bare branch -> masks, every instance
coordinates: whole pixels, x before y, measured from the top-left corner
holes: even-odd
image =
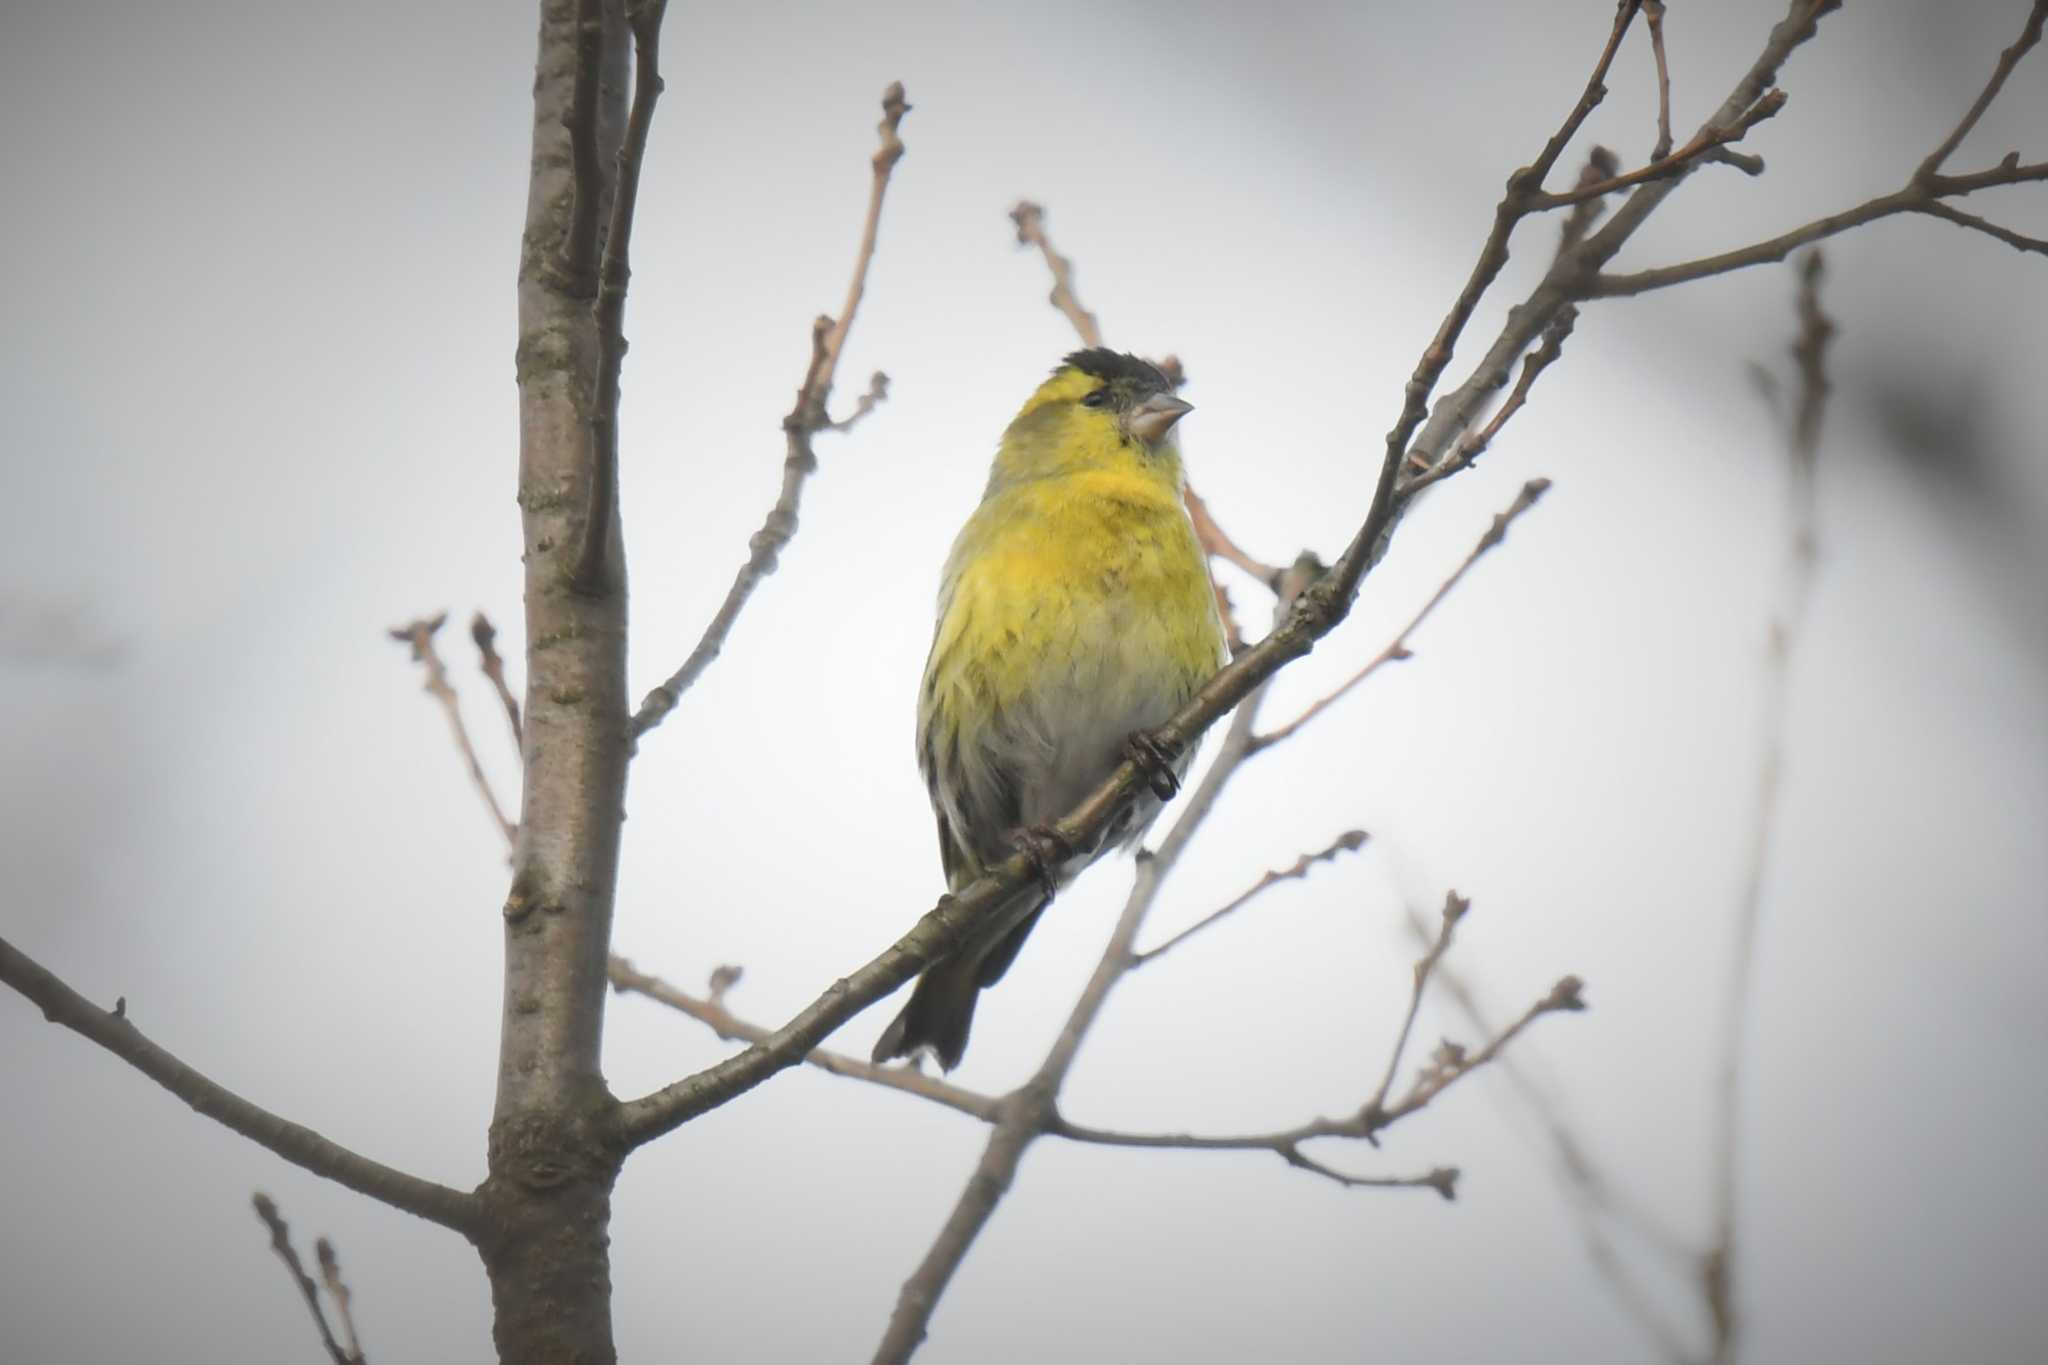
[[[258,1192],[252,1198],[253,1207],[270,1232],[272,1248],[284,1263],[315,1321],[323,1346],[336,1365],[364,1365],[359,1351],[343,1349],[334,1336],[320,1303],[316,1284],[306,1272],[289,1237],[289,1230],[274,1201],[266,1193]]]
[[[1990,236],[2021,251],[2048,255],[2048,240],[2024,235],[1939,201],[1935,201],[1919,207],[1917,211]]]
[[[1562,225],[1556,256],[1560,258],[1581,244],[1592,227],[1606,211],[1605,201],[1597,197],[1587,197],[1575,204]],[[1618,173],[1619,163],[1614,151],[1596,144],[1589,152],[1586,164],[1582,167],[1577,183],[1581,188],[1593,185]]]
[[[738,978],[739,969],[728,967],[714,973],[708,998],[695,997],[659,977],[642,973],[627,959],[614,955],[609,960],[609,978],[615,992],[637,994],[668,1006],[710,1027],[722,1039],[760,1044],[772,1035],[769,1029],[740,1019],[724,1006],[723,998],[731,983]],[[863,1081],[917,1096],[986,1122],[996,1121],[1000,1100],[924,1074],[914,1067],[885,1067],[826,1049],[814,1049],[803,1058],[804,1062],[833,1075]]]
[[[1356,851],[1365,845],[1369,836],[1362,830],[1350,830],[1338,836],[1332,843],[1314,853],[1304,853],[1289,868],[1267,871],[1251,886],[1232,900],[1151,949],[1133,954],[1128,965],[1133,970],[1155,960],[1185,941],[1242,908],[1272,886],[1287,880],[1305,880],[1314,864],[1334,860],[1342,853]]]
[[[1621,1200],[1559,1111],[1553,1099],[1508,1055],[1495,1062],[1547,1140],[1557,1177],[1587,1245],[1588,1258],[1618,1302],[1673,1365],[1690,1365],[1693,1356],[1636,1274],[1632,1261],[1622,1258],[1603,1219],[1612,1219],[1689,1273],[1699,1255],[1634,1203]],[[1494,1032],[1469,985],[1449,964],[1440,962],[1431,976],[1439,992],[1449,997],[1475,1033],[1488,1037]],[[1420,913],[1410,909],[1407,927],[1426,951],[1434,937]]]
[[[871,377],[868,389],[857,399],[855,409],[844,418],[826,422],[826,429],[841,432],[849,431],[859,422],[871,413],[879,404],[887,399],[890,381],[886,373],[877,370]]]
[[[630,734],[635,743],[665,718],[720,653],[741,612],[763,580],[777,570],[780,554],[796,533],[804,483],[818,466],[812,439],[819,430],[847,430],[886,396],[887,378],[878,372],[853,415],[838,424],[829,419],[827,408],[838,362],[865,290],[866,276],[877,245],[880,216],[891,174],[905,150],[897,130],[909,107],[900,81],[889,85],[882,98],[884,117],[878,126],[882,146],[872,157],[871,191],[851,282],[839,320],[820,315],[813,324],[811,357],[791,411],[783,420],[786,448],[780,492],[759,530],[749,540],[749,554],[716,614],[683,664],[667,680],[647,694],[631,721]]]
[[[2013,45],[2002,52],[1986,85],[1954,129],[1916,169],[1915,178],[1924,181],[1934,176],[1972,130],[1998,95],[2011,72],[2043,36],[2044,21],[2048,21],[2048,0],[2034,0],[2020,35]]]
[[[471,636],[479,652],[481,670],[493,686],[507,717],[515,747],[523,749],[523,728],[519,703],[507,682],[503,660],[495,647],[496,629],[482,611],[476,611],[471,620]]]
[[[1217,1137],[1169,1133],[1153,1134],[1124,1132],[1071,1124],[1061,1117],[1047,1131],[1049,1135],[1084,1144],[1131,1148],[1228,1151],[1271,1151],[1289,1165],[1350,1188],[1429,1188],[1446,1200],[1454,1202],[1460,1171],[1457,1167],[1438,1167],[1422,1174],[1403,1176],[1367,1176],[1344,1172],[1306,1155],[1303,1144],[1319,1137],[1354,1136],[1343,1123],[1323,1120],[1301,1128],[1265,1134]]]
[[[1445,902],[1440,912],[1440,929],[1430,948],[1413,966],[1411,992],[1409,1005],[1389,1058],[1387,1069],[1377,1089],[1363,1109],[1366,1114],[1376,1116],[1385,1113],[1385,1102],[1395,1080],[1432,972],[1450,946],[1456,924],[1470,908],[1470,901],[1452,890],[1447,892]]]
[[[1538,478],[1526,482],[1509,508],[1497,515],[1466,557],[1385,648],[1361,669],[1332,692],[1317,701],[1292,720],[1270,732],[1258,736],[1253,743],[1254,752],[1280,744],[1387,664],[1403,661],[1413,656],[1407,640],[1464,578],[1481,557],[1504,542],[1508,526],[1536,504],[1550,486],[1550,480]]]
[[[1595,292],[1590,281],[1703,159],[1680,167],[1672,176],[1638,185],[1615,210],[1604,226],[1555,260],[1542,280],[1520,304],[1508,309],[1504,325],[1471,375],[1432,407],[1418,429],[1406,410],[1395,435],[1414,433],[1411,469],[1426,472],[1451,455],[1461,437],[1494,392],[1506,387],[1516,361],[1538,340],[1563,308]],[[1839,6],[1839,0],[1790,0],[1786,17],[1772,29],[1761,52],[1703,128],[1731,127],[1773,87],[1780,67],[1799,46],[1815,35],[1819,18]],[[1496,213],[1496,239],[1491,237],[1469,286],[1444,326],[1455,335],[1506,258],[1501,218],[1519,213],[1518,194],[1533,189],[1519,173]],[[1393,493],[1389,466],[1384,466],[1368,528],[1377,537],[1391,530],[1397,509],[1388,505]],[[1427,358],[1434,367],[1425,377],[1432,387],[1448,356]],[[1410,410],[1422,406],[1411,384]],[[1367,559],[1375,559],[1384,546],[1376,543]]]
[[[1658,136],[1650,158],[1652,162],[1662,160],[1670,153],[1673,143],[1670,115],[1670,82],[1664,42],[1663,23],[1667,9],[1663,0],[1643,0],[1643,11],[1650,37],[1658,85]]]
[[[337,1321],[345,1347],[346,1358],[354,1365],[367,1365],[352,1317],[352,1292],[342,1277],[337,1254],[329,1238],[321,1237],[315,1241],[316,1258],[320,1267],[322,1282],[335,1306]]]
[[[1068,318],[1085,346],[1101,346],[1102,340],[1097,317],[1082,306],[1072,287],[1073,267],[1072,261],[1056,252],[1044,231],[1044,209],[1030,200],[1021,200],[1012,210],[1010,216],[1015,226],[1018,244],[1038,247],[1055,281],[1048,301]]]
[[[611,528],[616,516],[620,382],[626,343],[622,326],[630,272],[630,242],[635,220],[638,186],[655,105],[665,86],[659,71],[659,40],[667,0],[627,0],[626,15],[633,39],[635,60],[633,92],[625,137],[618,152],[594,309],[599,350],[596,386],[589,418],[592,440],[592,462],[589,495],[572,587],[585,595],[602,595],[613,591]],[[577,219],[572,221],[572,232],[580,225],[586,172],[578,167]],[[585,69],[579,54],[579,104],[584,98]],[[577,132],[577,151],[586,151],[584,135]],[[594,40],[586,34],[578,42],[595,50]]]
[[[1781,794],[1789,718],[1791,667],[1809,615],[1817,560],[1817,525],[1814,477],[1827,392],[1826,351],[1836,329],[1819,304],[1822,258],[1814,251],[1802,263],[1796,309],[1800,328],[1793,350],[1799,383],[1788,441],[1788,520],[1790,533],[1781,605],[1770,626],[1766,656],[1759,784],[1721,1023],[1723,1055],[1719,1075],[1715,1186],[1715,1235],[1701,1283],[1714,1331],[1713,1358],[1722,1363],[1733,1359],[1740,1320],[1736,1295],[1739,1154],[1742,1122],[1742,1062],[1755,985],[1755,958]]]
[[[77,1033],[126,1062],[197,1111],[298,1166],[397,1209],[469,1235],[474,1225],[475,1208],[472,1196],[371,1161],[302,1126],[268,1112],[220,1086],[144,1036],[127,1017],[125,997],[111,1010],[100,1009],[6,940],[0,938],[0,981],[40,1008],[47,1020]]]
[[[1671,266],[1631,273],[1597,275],[1585,289],[1585,297],[1625,297],[1784,259],[1794,251],[1854,227],[1906,212],[1935,217],[1987,234],[2023,251],[2048,251],[2041,240],[2028,237],[1953,208],[1942,201],[1987,188],[2048,180],[2048,162],[2021,164],[2018,152],[2010,153],[1990,169],[1960,176],[1941,175],[1939,170],[1998,95],[2011,72],[2040,40],[2048,13],[2048,0],[2034,0],[2018,40],[2002,53],[1988,82],[1951,132],[1915,170],[1904,188],[1749,246]],[[1828,0],[1819,0],[1818,11],[1836,7]]]
[[[1541,193],[1541,184],[1589,114],[1606,96],[1605,78],[1628,28],[1640,7],[1639,0],[1622,0],[1617,6],[1612,30],[1577,103],[1532,163],[1511,174],[1490,230],[1471,273],[1431,342],[1425,349],[1405,387],[1403,408],[1386,437],[1386,454],[1368,525],[1375,541],[1389,518],[1393,475],[1429,408],[1429,401],[1475,309],[1509,259],[1508,243],[1516,224],[1532,210],[1533,198]]]
[[[1726,126],[1710,124],[1700,130],[1684,147],[1665,155],[1640,168],[1562,192],[1533,194],[1528,201],[1529,211],[1543,211],[1569,206],[1642,184],[1671,177],[1705,161],[1720,161],[1735,165],[1752,176],[1764,170],[1761,161],[1752,157],[1733,157],[1726,154],[1727,145],[1742,140],[1751,129],[1781,112],[1788,99],[1783,90],[1771,89]]]
[[[440,704],[447,718],[453,738],[471,777],[493,820],[508,843],[516,839],[517,827],[506,815],[481,765],[466,728],[457,694],[450,683],[433,638],[447,619],[444,612],[429,618],[421,618],[387,631],[391,638],[409,644],[413,661],[421,665],[425,673],[424,689]]]
[[[1919,213],[1960,222],[1955,211],[1942,212],[1941,200],[1986,188],[2048,180],[2048,162],[2023,164],[2011,156],[1992,169],[1962,177],[1933,177],[1749,246],[1670,266],[1629,273],[1601,273],[1585,287],[1586,298],[1628,297],[1758,265],[1781,262],[1795,251],[1855,227],[1904,213]],[[1992,234],[2024,250],[2035,249],[2033,239],[2014,240],[1994,230]],[[1988,232],[1993,226],[1980,220],[1963,225]]]
[[[1445,1040],[1402,1098],[1390,1106],[1384,1100],[1414,1020],[1419,993],[1448,945],[1451,924],[1464,913],[1466,902],[1452,894],[1446,907],[1444,926],[1429,955],[1416,965],[1418,988],[1396,1046],[1388,1083],[1356,1113],[1344,1118],[1317,1118],[1287,1129],[1252,1134],[1132,1133],[1076,1125],[1054,1112],[1045,1131],[1075,1141],[1117,1146],[1210,1151],[1270,1150],[1296,1166],[1345,1183],[1432,1187],[1447,1199],[1455,1197],[1456,1168],[1441,1168],[1425,1177],[1347,1177],[1322,1164],[1307,1160],[1302,1146],[1318,1139],[1341,1138],[1376,1143],[1377,1133],[1422,1109],[1464,1076],[1500,1058],[1507,1046],[1538,1018],[1551,1013],[1583,1010],[1582,985],[1576,977],[1562,977],[1552,990],[1474,1053]]]

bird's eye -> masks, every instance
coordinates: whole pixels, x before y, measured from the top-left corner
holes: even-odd
[[[1107,387],[1090,392],[1080,400],[1083,405],[1093,408],[1099,408],[1105,406],[1109,398],[1109,392]]]

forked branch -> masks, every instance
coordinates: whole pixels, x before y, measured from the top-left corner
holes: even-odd
[[[818,463],[813,446],[814,435],[825,430],[847,431],[887,396],[888,376],[877,371],[852,414],[837,422],[829,417],[828,406],[840,358],[864,294],[868,271],[876,249],[882,207],[894,167],[905,153],[898,129],[909,107],[901,82],[889,85],[882,98],[883,118],[878,126],[881,144],[871,160],[872,174],[869,200],[851,281],[839,319],[821,314],[813,323],[810,358],[792,409],[783,420],[786,449],[780,491],[765,520],[749,541],[749,552],[717,612],[681,666],[645,697],[630,723],[634,742],[663,721],[720,653],[740,615],[761,583],[778,568],[780,554],[796,533],[803,489]]]

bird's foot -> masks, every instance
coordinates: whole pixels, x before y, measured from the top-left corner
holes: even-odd
[[[1058,892],[1058,871],[1076,854],[1072,844],[1049,825],[1033,825],[1016,830],[1012,841],[1030,862],[1041,883],[1049,902]]]
[[[1138,730],[1125,740],[1124,750],[1126,757],[1135,764],[1155,795],[1162,801],[1171,800],[1180,790],[1180,780],[1173,767],[1179,756],[1179,747],[1163,739],[1156,730]]]

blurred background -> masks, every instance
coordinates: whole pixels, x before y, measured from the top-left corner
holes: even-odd
[[[370,1155],[464,1188],[482,1177],[499,1007],[504,850],[390,626],[433,610],[488,611],[520,673],[513,338],[535,24],[530,6],[213,4],[16,6],[0,47],[8,251],[1,256],[0,841],[6,937],[233,1089]],[[711,615],[773,495],[812,316],[839,308],[861,217],[881,88],[901,78],[914,106],[837,407],[885,368],[893,397],[850,436],[823,438],[798,537],[717,663],[634,765],[616,949],[693,989],[720,962],[746,966],[733,1008],[773,1024],[897,936],[941,888],[910,726],[938,569],[1007,418],[1074,339],[1005,213],[1032,196],[1113,345],[1186,361],[1189,469],[1223,526],[1262,559],[1337,553],[1362,515],[1402,384],[1470,267],[1502,185],[1569,109],[1610,26],[1613,6],[673,6],[636,242],[622,454],[636,696],[675,668]],[[1379,650],[1532,475],[1556,487],[1412,641],[1415,656],[1241,774],[1159,903],[1155,940],[1353,826],[1370,846],[1279,889],[1115,995],[1062,1104],[1075,1122],[1140,1129],[1260,1130],[1355,1108],[1385,1065],[1416,951],[1404,918],[1455,888],[1474,900],[1450,963],[1500,1018],[1577,972],[1592,1010],[1543,1020],[1516,1053],[1616,1193],[1680,1244],[1676,1259],[1623,1230],[1617,1253],[1688,1350],[1708,1339],[1694,1265],[1711,1240],[1719,1015],[1759,787],[1768,635],[1788,552],[1786,439],[1750,368],[1788,376],[1794,276],[1782,265],[1586,309],[1564,357],[1478,469],[1425,500],[1341,631],[1275,687],[1269,714],[1285,718]],[[2020,1362],[2048,1351],[2048,1188],[2040,1174],[2048,972],[2048,463],[2048,268],[1987,238],[1913,218],[1831,242],[1824,304],[1840,326],[1818,470],[1818,582],[1791,676],[1784,785],[1764,891],[1744,1096],[1738,1285],[1747,1359]],[[1611,1292],[1511,1077],[1480,1073],[1369,1148],[1323,1153],[1362,1174],[1463,1167],[1461,1195],[1341,1189],[1261,1156],[1039,1146],[938,1311],[922,1360],[1646,1360],[1664,1350]],[[372,1360],[489,1358],[487,1283],[458,1238],[314,1179],[206,1121],[11,995],[0,1001],[0,1352],[15,1361],[312,1359],[317,1347],[247,1200],[268,1189],[300,1232],[337,1240]],[[816,1074],[789,1074],[635,1157],[617,1187],[613,1269],[622,1359],[862,1360],[983,1145],[979,1124],[912,1099]],[[1745,143],[1767,175],[1709,166],[1670,201],[1616,264],[1641,269],[1745,243],[1897,187],[1967,107],[2027,6],[1851,4],[1780,75],[1791,104]],[[1035,1068],[1099,952],[1131,874],[1111,861],[1064,899],[980,1017],[961,1083],[1001,1092]],[[1680,141],[1725,97],[1783,5],[1673,6],[1667,29]],[[728,1051],[690,1020],[628,997],[609,1016],[607,1074],[634,1096]],[[1639,26],[1559,184],[1597,139],[1638,165],[1655,139],[1653,70]],[[1953,164],[2048,154],[2048,57],[2035,54]],[[513,795],[517,762],[464,640],[443,639],[490,775]],[[1551,255],[1555,225],[1531,222],[1462,359],[1470,360]],[[2025,232],[2048,230],[2037,188],[1970,203]],[[1439,999],[1417,1025],[1422,1049],[1472,1029]],[[863,1054],[894,1005],[863,1014],[837,1041]],[[1249,623],[1267,609],[1255,585],[1226,576]]]

